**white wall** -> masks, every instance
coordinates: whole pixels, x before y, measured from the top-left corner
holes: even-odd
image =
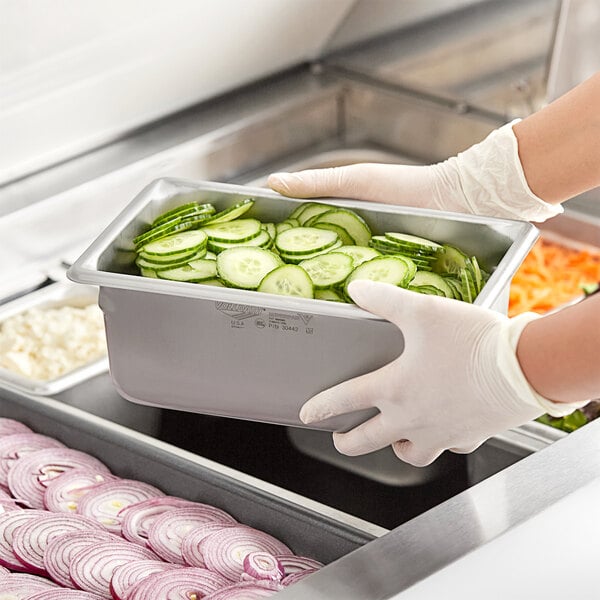
[[[318,55],[322,45],[353,5],[354,0],[0,0],[0,183],[11,180],[112,139],[130,129],[197,102]]]

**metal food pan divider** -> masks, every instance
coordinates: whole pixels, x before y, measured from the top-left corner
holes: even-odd
[[[155,486],[168,494],[214,505],[230,513],[242,523],[267,531],[289,545],[295,553],[313,557],[325,563],[330,563],[385,533],[385,529],[364,521],[195,455],[51,399],[39,398],[5,390],[0,393],[0,416],[20,420],[37,432],[55,437],[70,447],[92,454],[104,462],[116,474],[122,477],[142,480]]]
[[[314,394],[341,381],[374,370],[398,356],[404,347],[401,332],[393,325],[351,305],[137,277],[131,240],[161,213],[188,201],[212,202],[218,211],[250,196],[257,201],[248,214],[264,221],[283,221],[301,201],[284,198],[268,190],[214,183],[161,179],[150,185],[121,213],[69,270],[71,280],[100,286],[100,305],[105,315],[111,374],[119,393],[131,401],[166,408],[289,425],[302,426],[297,415],[302,404]],[[333,205],[357,209],[375,232],[402,231],[461,246],[467,253],[476,254],[487,268],[495,269],[475,303],[504,311],[510,278],[537,237],[537,230],[528,223],[345,200],[328,200]],[[320,422],[316,428],[327,430],[346,430],[367,419],[375,411],[361,411]]]

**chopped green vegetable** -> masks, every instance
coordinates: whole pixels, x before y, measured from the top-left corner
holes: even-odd
[[[553,417],[547,414],[543,415],[536,420],[539,422],[545,424],[569,433],[579,428],[588,423],[588,419],[581,410],[575,410],[574,412],[563,417]]]
[[[584,284],[581,286],[584,293],[587,296],[591,295],[599,291],[600,291],[600,282],[592,284]]]

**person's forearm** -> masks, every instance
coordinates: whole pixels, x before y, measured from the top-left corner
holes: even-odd
[[[523,330],[517,348],[517,356],[522,370],[530,384],[540,395],[557,402],[575,402],[600,398],[600,293],[575,305],[531,322]]]
[[[518,141],[519,155],[527,181],[533,193],[547,202],[557,204],[585,191],[600,185],[600,72],[540,111],[513,126],[513,130]]]

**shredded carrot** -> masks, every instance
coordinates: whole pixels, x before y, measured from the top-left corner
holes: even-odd
[[[528,311],[543,313],[570,302],[583,295],[582,285],[600,282],[600,251],[576,250],[540,238],[534,246],[514,276],[510,290],[509,317]]]

